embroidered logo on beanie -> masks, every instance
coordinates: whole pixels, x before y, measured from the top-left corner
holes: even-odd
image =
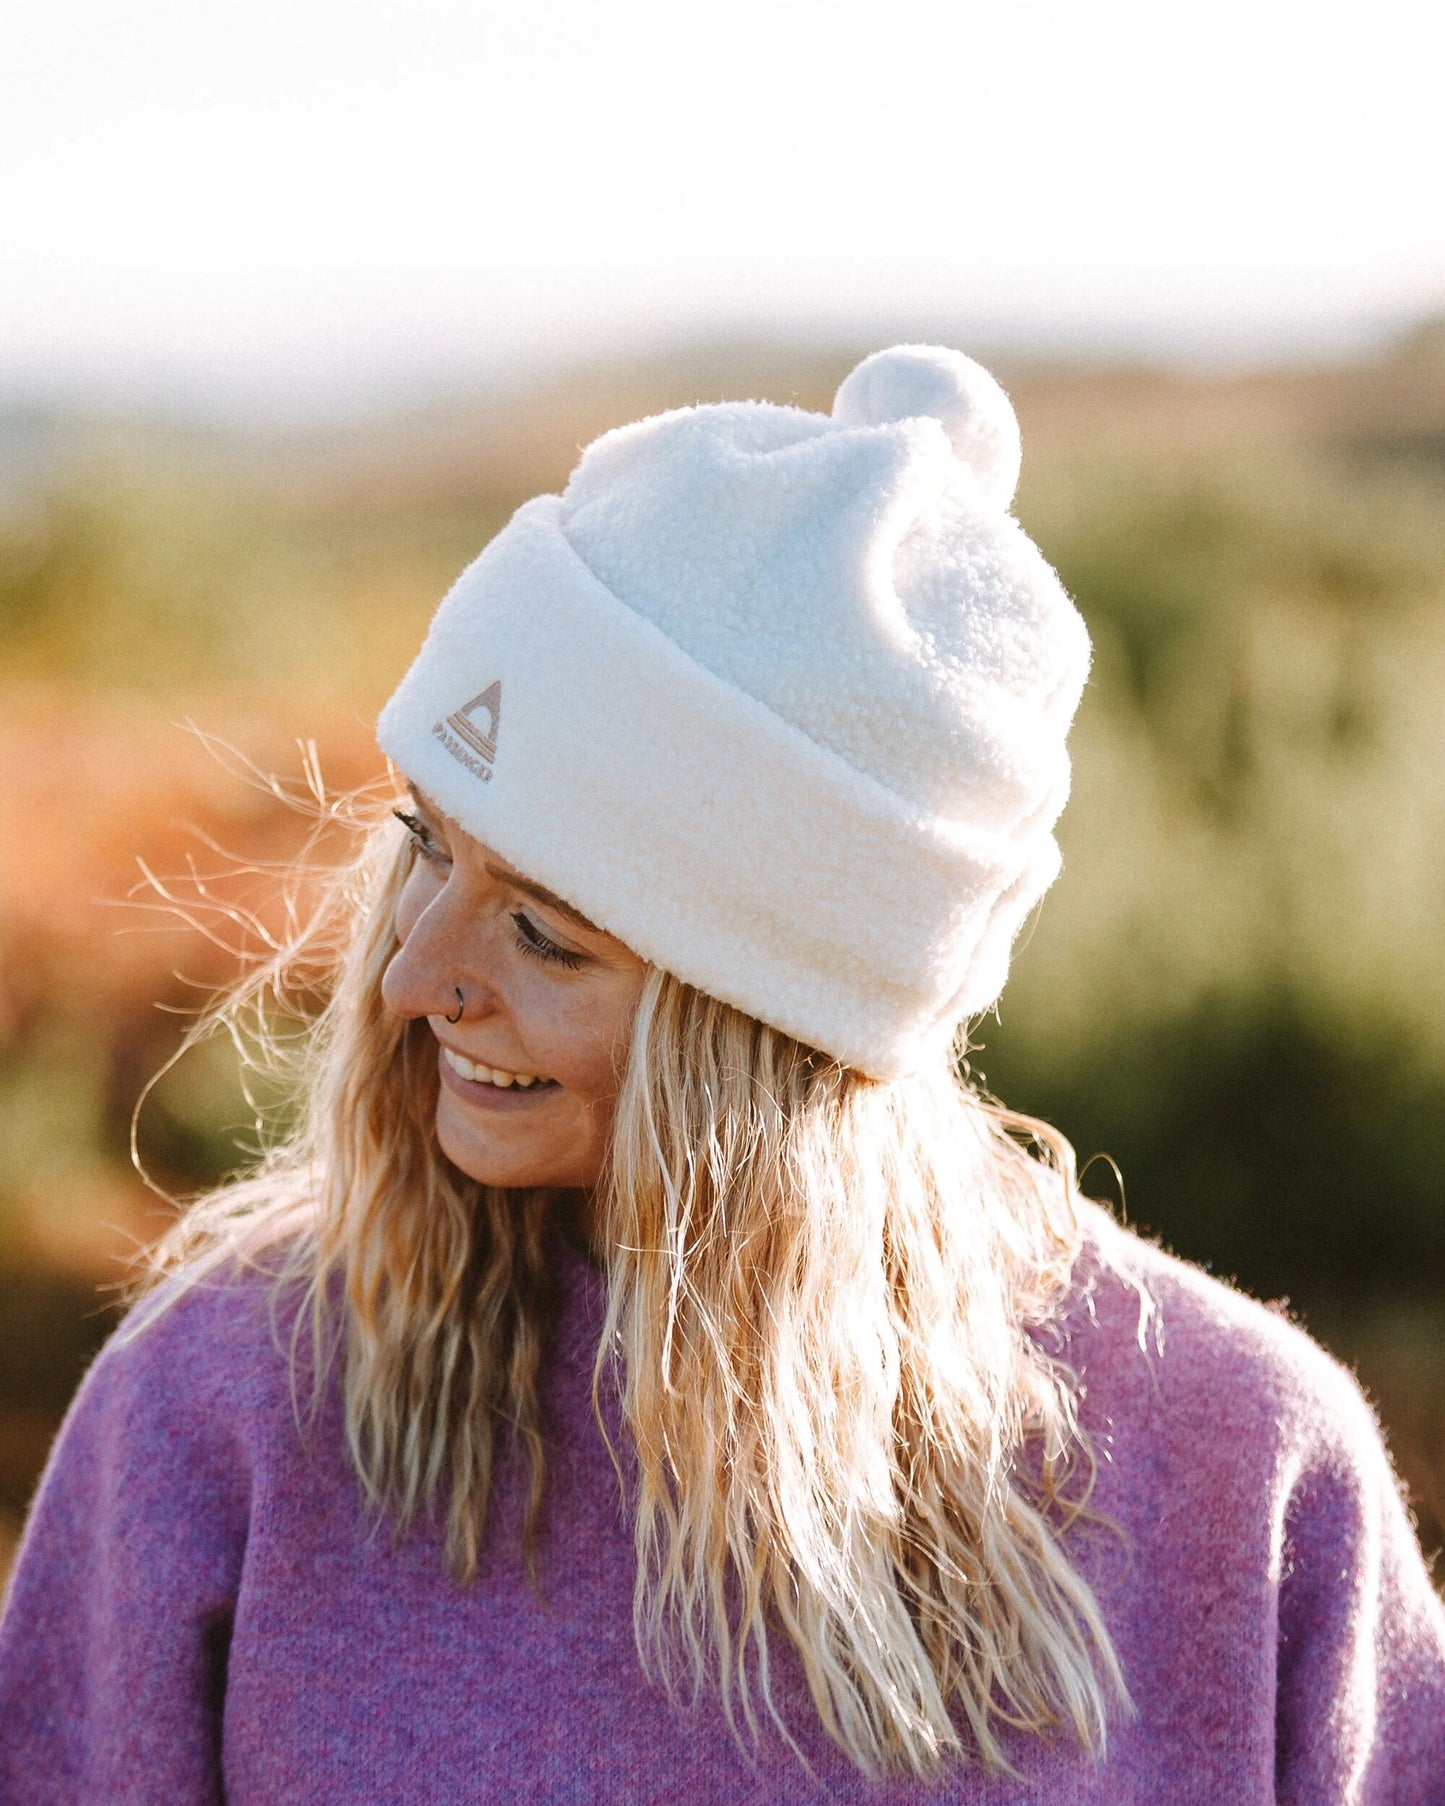
[[[501,707],[501,682],[497,680],[443,720],[435,723],[432,731],[450,754],[483,781],[490,781],[497,750]],[[484,717],[487,725],[484,731],[480,720]]]

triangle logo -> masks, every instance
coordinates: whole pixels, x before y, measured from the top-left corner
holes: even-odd
[[[501,681],[497,680],[434,726],[433,733],[453,756],[484,780],[489,782],[496,757],[501,717]]]

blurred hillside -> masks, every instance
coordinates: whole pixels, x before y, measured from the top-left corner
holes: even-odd
[[[1096,665],[1074,740],[1076,791],[1062,828],[1067,875],[1043,907],[974,1064],[992,1089],[1119,1162],[1131,1218],[1263,1296],[1284,1296],[1374,1390],[1431,1542],[1445,1517],[1445,324],[1435,323],[1372,365],[1196,379],[1150,371],[995,366],[1016,400],[1026,449],[1018,512],[1079,601],[1096,641]],[[748,395],[822,408],[861,349],[743,345],[694,348],[644,366],[596,364],[536,384],[273,438],[168,420],[0,414],[0,749],[13,780],[0,793],[8,849],[0,877],[0,1508],[14,1527],[69,1389],[109,1322],[102,1292],[167,1210],[135,1177],[126,1152],[134,1100],[235,958],[165,914],[120,906],[146,868],[277,924],[279,871],[303,842],[307,822],[178,722],[300,785],[309,741],[327,782],[343,789],[379,774],[369,725],[448,583],[523,497],[562,485],[580,445],[608,426],[681,402]],[[138,1145],[161,1186],[182,1193],[234,1169],[250,1123],[227,1056],[208,1048],[166,1075],[140,1115]],[[1094,1167],[1089,1189],[1114,1194],[1108,1169]]]

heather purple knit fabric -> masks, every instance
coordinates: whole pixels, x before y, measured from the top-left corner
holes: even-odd
[[[0,1801],[12,1806],[46,1803],[418,1806],[515,1799],[567,1802],[967,1802],[974,1806],[1254,1806],[1426,1806],[1445,1801],[1445,1628],[1372,1418],[1353,1381],[1283,1320],[1089,1213],[1090,1242],[1070,1308],[1067,1353],[1084,1381],[1083,1412],[1102,1458],[1095,1503],[1125,1534],[1075,1529],[1071,1547],[1098,1587],[1138,1711],[1117,1721],[1101,1764],[1064,1739],[1020,1739],[1014,1753],[1033,1788],[958,1765],[935,1787],[865,1781],[827,1742],[788,1651],[775,1650],[777,1699],[814,1773],[772,1735],[750,1763],[709,1701],[673,1707],[642,1677],[631,1634],[632,1547],[615,1473],[592,1415],[588,1388],[601,1311],[601,1282],[578,1255],[558,1252],[563,1304],[547,1389],[555,1431],[539,1598],[520,1573],[514,1534],[521,1474],[503,1473],[499,1523],[479,1582],[464,1590],[446,1577],[432,1528],[397,1542],[368,1522],[345,1452],[334,1394],[304,1446],[258,1282],[238,1278],[186,1298],[136,1339],[102,1354],[73,1407],[34,1508],[0,1634]],[[1163,1337],[1142,1336],[1137,1279],[1153,1294]]]

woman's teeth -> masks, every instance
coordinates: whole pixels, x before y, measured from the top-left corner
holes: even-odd
[[[553,1082],[534,1074],[517,1073],[475,1064],[448,1047],[442,1047],[443,1058],[459,1075],[471,1081],[491,1084],[500,1088],[518,1087],[522,1089]]]

